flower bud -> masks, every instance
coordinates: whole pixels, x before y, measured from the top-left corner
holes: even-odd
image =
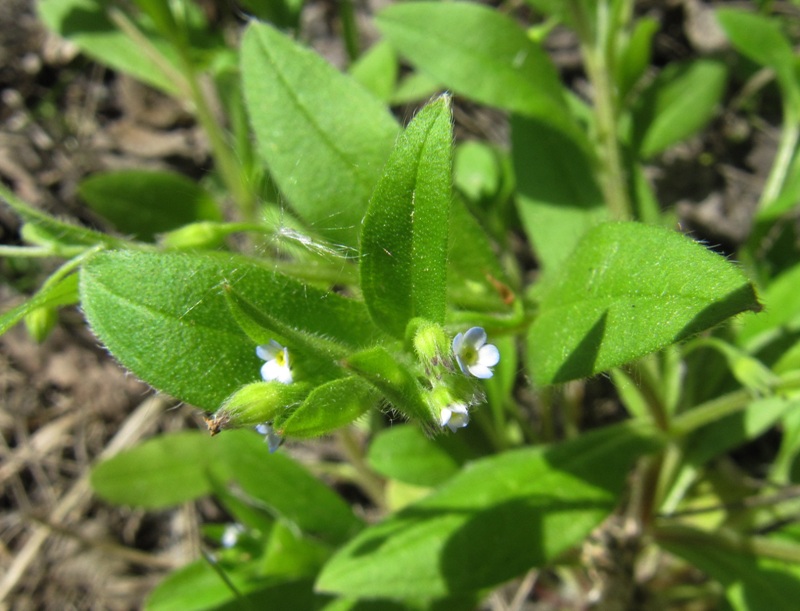
[[[425,370],[427,375],[437,377],[448,368],[449,357],[448,356],[450,347],[446,333],[441,326],[422,319],[417,319],[417,323],[414,328],[413,345],[416,353]]]
[[[34,340],[39,343],[43,342],[49,335],[57,323],[57,312],[55,308],[47,307],[41,307],[33,310],[24,317],[24,322],[29,333]]]
[[[206,423],[212,436],[224,429],[254,426],[266,422],[270,422],[285,410],[302,402],[311,389],[308,384],[297,383],[287,385],[274,380],[269,382],[255,382],[242,387],[228,398],[212,417],[206,419]]]
[[[162,245],[171,248],[184,250],[199,249],[211,249],[219,247],[230,232],[218,223],[209,221],[202,221],[189,224],[167,233],[161,236],[160,241]]]

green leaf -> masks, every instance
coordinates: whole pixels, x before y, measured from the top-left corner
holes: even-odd
[[[400,339],[404,337],[407,323],[414,317],[421,317],[439,323],[444,323],[446,306],[446,279],[449,215],[451,199],[452,122],[449,96],[442,96],[419,112],[398,141],[372,197],[363,224],[361,239],[361,288],[370,313],[377,324]]]
[[[85,246],[104,245],[110,247],[124,247],[125,242],[117,238],[70,223],[56,219],[32,207],[17,197],[4,185],[0,184],[0,197],[27,225],[23,226],[23,236],[27,241],[31,241],[37,244],[45,244],[57,247]],[[34,228],[33,232],[26,232],[30,227]]]
[[[136,40],[123,33],[109,18],[106,7],[107,3],[96,0],[43,0],[36,5],[40,16],[48,28],[77,45],[81,50],[94,59],[112,68],[129,74],[139,80],[174,95],[179,93],[178,84],[167,75],[177,69],[177,58],[175,52],[154,30],[141,23],[134,24],[140,30],[141,40]],[[151,45],[150,49],[142,49],[142,39]]]
[[[344,365],[362,377],[383,393],[396,409],[411,419],[417,419],[426,430],[432,433],[439,428],[431,410],[422,395],[422,388],[415,375],[410,369],[399,362],[381,345],[355,354],[347,358]]]
[[[204,409],[215,410],[225,398],[245,384],[258,380],[262,361],[255,355],[255,343],[248,338],[230,312],[224,294],[224,286],[232,287],[255,307],[308,334],[327,337],[353,348],[372,344],[380,334],[371,322],[363,304],[326,291],[307,286],[267,269],[254,260],[225,253],[186,254],[120,251],[97,254],[81,270],[80,291],[84,312],[94,332],[117,359],[139,377],[158,389]]]
[[[533,42],[513,19],[494,10],[474,3],[458,2],[448,3],[407,2],[386,7],[377,17],[378,27],[387,39],[413,64],[453,91],[485,104],[540,118],[577,137],[577,131],[566,107],[557,73],[547,55],[540,46]]]
[[[616,64],[616,77],[620,98],[624,98],[651,65],[653,37],[658,30],[660,25],[655,19],[645,17],[636,21],[629,38],[625,43]]]
[[[434,439],[427,438],[418,427],[410,425],[400,425],[384,430],[377,435],[370,446],[367,459],[371,467],[384,476],[418,486],[437,486],[458,473],[459,469],[470,455],[469,449],[458,435],[441,436]]]
[[[797,289],[800,284],[800,264],[796,264],[772,280],[761,295],[764,306],[764,312],[758,315],[750,314],[742,318],[742,324],[738,332],[737,343],[752,352],[773,340],[778,339],[789,331],[800,329],[800,293]]]
[[[145,607],[146,611],[237,611],[241,609],[301,609],[311,611],[321,608],[326,599],[314,594],[309,579],[284,581],[259,576],[260,559],[236,563],[229,562],[215,568],[208,559],[201,559],[185,566],[172,573],[149,594]],[[221,571],[242,596],[237,596],[223,579]]]
[[[388,103],[394,93],[398,75],[398,59],[391,45],[385,41],[380,41],[374,45],[358,59],[356,63],[351,66],[350,71],[353,78],[384,103]]]
[[[225,286],[225,293],[227,302],[233,316],[244,332],[257,344],[266,344],[271,339],[277,339],[280,343],[292,346],[293,350],[304,355],[330,361],[341,359],[346,355],[346,347],[323,337],[317,337],[280,320],[266,311],[261,310],[241,295],[230,286]]]
[[[48,286],[42,287],[34,296],[0,315],[0,335],[4,334],[26,316],[41,308],[54,308],[60,306],[72,305],[78,302],[78,274],[71,274]]]
[[[703,571],[721,583],[725,587],[727,600],[736,611],[746,611],[758,609],[769,609],[775,611],[795,611],[800,593],[800,582],[796,569],[786,562],[761,558],[745,550],[749,541],[727,542],[724,537],[685,527],[660,528],[656,537],[661,546]]]
[[[654,447],[654,440],[630,427],[622,425],[599,430],[556,446],[519,449],[472,463],[438,491],[379,524],[368,528],[349,542],[324,567],[316,585],[318,591],[363,597],[436,597],[479,590],[497,585],[532,568],[553,562],[557,556],[586,537],[597,524],[612,511],[625,484],[627,472],[636,457]]]
[[[716,14],[717,19],[735,48],[756,63],[773,69],[783,92],[791,100],[789,104],[797,104],[800,94],[800,82],[796,70],[797,57],[790,40],[782,30],[781,21],[761,15],[733,9],[717,9]]]
[[[634,106],[632,117],[634,145],[642,158],[650,158],[699,131],[713,116],[725,90],[728,71],[722,62],[710,60],[694,60],[683,64],[672,64],[665,68],[641,94]]]
[[[509,307],[515,296],[509,280],[498,260],[489,238],[479,222],[468,209],[460,197],[455,197],[451,206],[447,278],[448,298],[450,304],[473,310],[500,312],[508,311]]]
[[[206,476],[205,468],[215,460],[218,446],[208,434],[197,431],[185,431],[155,438],[100,463],[91,471],[91,484],[95,492],[105,500],[114,503],[154,509],[170,507],[208,494],[212,487]]]
[[[79,195],[96,211],[114,224],[119,231],[141,240],[152,241],[155,234],[170,231],[192,222],[204,220],[213,221],[222,220],[216,203],[204,189],[188,178],[171,172],[136,170],[122,170],[92,176],[78,184]]]
[[[241,4],[254,14],[257,18],[263,21],[267,21],[282,29],[293,29],[298,27],[300,16],[305,0],[242,0]]]
[[[325,237],[352,246],[356,246],[360,224],[370,196],[397,136],[398,126],[386,108],[348,76],[340,73],[314,52],[304,48],[270,26],[253,22],[247,29],[241,47],[241,66],[246,104],[261,155],[268,165],[274,179],[300,217]]]
[[[609,218],[602,194],[593,176],[592,163],[588,153],[547,122],[514,116],[511,123],[512,137],[512,153],[518,192],[517,205],[521,221],[544,271],[549,274],[560,266],[587,230]]]
[[[275,427],[279,433],[288,437],[315,437],[329,433],[354,421],[376,403],[378,396],[374,389],[364,381],[354,376],[336,379],[319,386],[308,396],[302,404],[285,419],[275,421]]]
[[[218,450],[222,459],[213,466],[214,472],[220,474],[220,478],[235,482],[241,493],[239,498],[248,498],[255,504],[266,507],[273,513],[296,525],[302,532],[313,535],[332,543],[342,543],[361,529],[363,524],[355,515],[348,504],[300,465],[280,452],[271,454],[266,444],[256,435],[248,431],[227,431],[214,438],[221,446]]]
[[[742,311],[760,309],[754,290],[740,270],[720,256],[678,233],[666,229],[631,222],[603,224],[587,233],[560,271],[543,289],[538,316],[528,333],[528,363],[536,383],[542,385],[558,383],[595,374],[631,361],[709,328]]]

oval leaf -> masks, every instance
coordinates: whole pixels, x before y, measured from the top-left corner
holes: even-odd
[[[575,135],[574,125],[567,111],[558,76],[547,54],[529,38],[523,29],[511,18],[487,7],[471,3],[407,2],[390,6],[377,16],[378,27],[389,41],[416,66],[453,91],[483,103],[543,119]]]
[[[439,323],[444,323],[446,304],[446,276],[449,216],[451,192],[452,124],[449,96],[443,96],[424,108],[414,119],[401,137],[389,160],[372,197],[364,220],[361,241],[361,286],[369,310],[376,323],[397,337],[403,338],[408,320],[418,316]]]
[[[148,508],[166,508],[210,493],[211,487],[204,467],[214,459],[217,446],[208,434],[197,431],[187,431],[152,439],[99,464],[91,471],[91,485],[98,495],[109,502]]]
[[[241,49],[241,67],[246,104],[262,157],[267,163],[274,179],[296,212],[319,233],[350,246],[356,246],[359,228],[370,195],[380,176],[381,170],[392,149],[399,128],[386,108],[352,79],[338,71],[319,56],[267,25],[253,22],[246,30]]]
[[[80,290],[84,312],[93,330],[116,358],[139,377],[156,388],[207,410],[215,410],[226,397],[245,384],[258,380],[261,361],[255,354],[255,343],[246,336],[229,310],[224,293],[224,286],[231,286],[252,305],[289,325],[313,335],[324,336],[354,348],[372,344],[379,333],[371,322],[363,304],[326,291],[307,286],[267,269],[254,260],[223,253],[193,254],[119,251],[98,254],[81,269]]]
[[[589,376],[626,363],[711,327],[742,311],[760,309],[754,290],[740,270],[720,256],[678,233],[663,228],[635,223],[603,224],[589,232],[543,292],[538,316],[528,334],[529,365],[537,384],[546,385]]]
[[[193,181],[181,175],[170,172],[135,170],[124,170],[95,175],[83,181],[78,187],[80,196],[96,211],[111,222],[121,233],[130,234],[137,239],[152,241],[155,234],[169,231],[189,223],[202,220],[222,220],[217,205],[208,193]]]

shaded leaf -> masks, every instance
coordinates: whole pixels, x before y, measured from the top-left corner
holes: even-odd
[[[512,153],[518,193],[517,204],[521,221],[544,271],[549,273],[558,268],[572,251],[585,232],[609,218],[602,194],[594,178],[591,159],[586,151],[547,122],[516,116],[512,118]]]
[[[79,184],[78,192],[91,208],[113,223],[120,232],[133,235],[136,239],[152,241],[155,234],[170,231],[192,222],[204,220],[215,221],[222,219],[216,203],[206,191],[195,182],[181,175],[169,172],[134,170],[123,170],[93,175]]]
[[[438,491],[363,532],[350,541],[325,565],[315,587],[321,591],[361,597],[438,597],[453,593],[466,593],[497,585],[534,567],[546,565],[571,546],[581,541],[614,508],[634,458],[655,447],[651,438],[625,425],[610,427],[552,447],[527,448],[476,461],[450,480]]]

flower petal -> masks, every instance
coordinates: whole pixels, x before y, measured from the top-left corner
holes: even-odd
[[[470,374],[477,378],[482,379],[488,379],[493,377],[493,373],[489,367],[481,363],[477,363],[479,364],[472,365],[468,367]]]
[[[452,343],[452,347],[453,353],[457,356],[461,352],[464,341],[464,333],[458,333],[454,338]]]
[[[487,340],[487,335],[485,330],[481,327],[471,327],[464,335],[464,342],[469,345],[473,346],[477,349],[481,347]]]
[[[498,348],[494,345],[490,344],[486,344],[479,349],[478,358],[478,364],[489,367],[496,366],[500,359],[500,354]]]

